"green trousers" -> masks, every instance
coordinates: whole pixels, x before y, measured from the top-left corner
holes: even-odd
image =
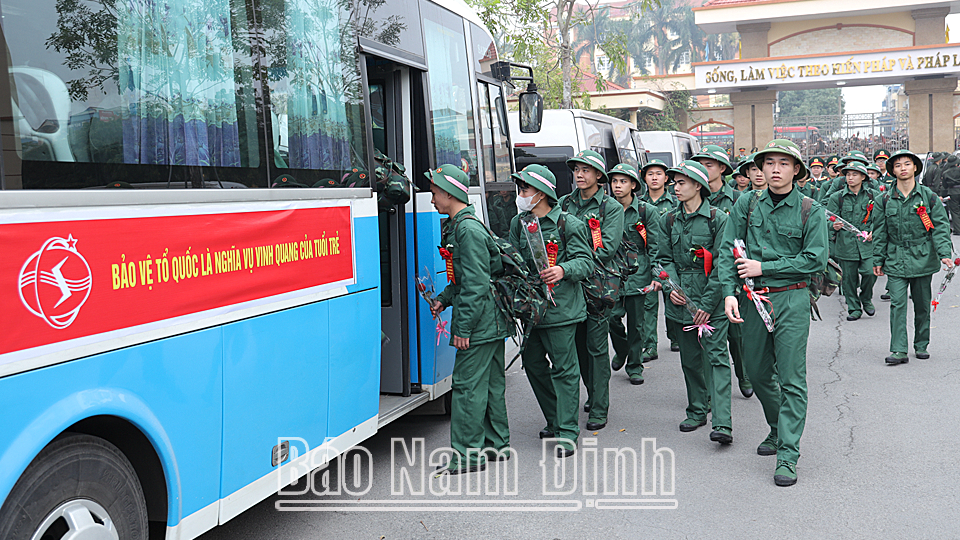
[[[932,291],[931,287],[932,275],[913,278],[903,278],[888,275],[887,284],[891,299],[890,318],[890,330],[891,334],[890,347],[890,352],[906,354],[908,350],[908,341],[906,321],[908,298],[908,286],[914,307],[914,351],[919,352],[926,352],[930,339],[930,316]]]
[[[617,357],[626,359],[626,372],[629,377],[642,377],[643,371],[643,351],[647,346],[646,336],[650,332],[656,333],[657,312],[646,310],[646,295],[634,295],[619,298],[609,321],[609,331],[614,350]],[[626,317],[626,328],[623,322],[624,313]],[[652,351],[656,351],[656,343]]]
[[[761,404],[767,422],[773,435],[779,438],[778,458],[795,464],[799,457],[799,443],[805,424],[808,395],[806,379],[806,350],[810,325],[810,309],[809,292],[805,289],[798,289],[768,294],[774,310],[774,332],[768,332],[753,303],[743,299],[740,304],[744,367],[747,375]]]
[[[609,382],[611,375],[609,348],[609,319],[598,319],[588,314],[587,319],[577,325],[576,336],[576,349],[579,361],[581,377],[587,390],[587,398],[586,403],[590,408],[588,421],[602,423],[606,423],[609,404]]]
[[[644,348],[648,350],[650,354],[658,354],[658,341],[657,322],[659,311],[659,297],[657,292],[651,292],[643,296],[644,300],[644,310],[649,314],[649,318],[645,317],[643,326]]]
[[[450,468],[461,468],[478,464],[483,461],[483,449],[503,450],[509,447],[509,431],[505,395],[504,343],[499,341],[478,345],[472,345],[466,350],[457,350],[452,377],[451,446],[457,451],[459,463],[450,462]]]
[[[678,328],[679,324],[665,317],[665,325],[667,337],[671,344],[671,346],[677,342],[679,333],[683,330]],[[661,291],[664,303],[669,302],[668,293]]]
[[[556,438],[570,440],[574,448],[579,435],[579,425],[578,421],[580,390],[580,374],[575,342],[576,323],[559,327],[543,329],[534,328],[528,340],[522,357],[524,368],[533,391],[546,420],[546,428],[555,434]]]
[[[877,279],[873,273],[872,260],[837,260],[843,273],[841,288],[846,302],[848,315],[861,314],[863,309],[872,308],[873,289]]]
[[[686,409],[687,418],[698,422],[706,420],[708,409],[708,397],[710,402],[709,408],[712,412],[712,425],[714,429],[721,428],[732,429],[731,414],[731,386],[730,361],[727,348],[727,335],[729,322],[724,315],[708,322],[716,329],[711,335],[698,337],[697,330],[682,331],[682,324],[679,337],[680,361],[686,387],[688,405]]]
[[[730,356],[736,377],[741,383],[749,381],[743,371],[743,358],[742,360],[743,351],[741,323],[729,323],[727,338]]]

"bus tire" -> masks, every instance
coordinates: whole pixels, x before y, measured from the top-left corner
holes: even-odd
[[[148,518],[145,500],[138,477],[129,461],[116,446],[101,438],[80,434],[65,434],[47,445],[30,464],[16,483],[0,509],[0,538],[7,540],[28,540],[41,537],[56,540],[67,538],[112,538],[122,540],[148,540]]]

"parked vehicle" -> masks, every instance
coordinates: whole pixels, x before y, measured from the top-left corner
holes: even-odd
[[[557,194],[561,196],[573,190],[573,176],[565,162],[570,157],[583,150],[594,150],[604,156],[608,169],[619,163],[627,163],[639,168],[647,159],[639,131],[630,123],[610,116],[586,110],[573,109],[545,110],[541,131],[533,134],[520,133],[517,112],[508,113],[510,131],[514,144],[516,165],[519,170],[528,164],[535,163],[547,166],[555,175],[558,181]]]
[[[659,159],[671,166],[689,158],[700,151],[700,144],[695,137],[687,133],[672,131],[643,131],[638,135],[643,139],[647,153],[647,159]]]

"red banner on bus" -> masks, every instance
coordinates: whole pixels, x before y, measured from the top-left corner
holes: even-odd
[[[166,320],[325,285],[353,282],[355,274],[349,206],[270,211],[10,224],[0,225],[0,242],[4,252],[0,262],[0,303],[4,325],[0,354]]]

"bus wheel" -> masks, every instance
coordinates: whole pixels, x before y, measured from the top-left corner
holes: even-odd
[[[146,540],[148,536],[148,522],[145,500],[139,481],[131,464],[116,446],[103,439],[87,435],[68,434],[53,441],[33,460],[19,479],[0,509],[0,538],[7,540]]]

